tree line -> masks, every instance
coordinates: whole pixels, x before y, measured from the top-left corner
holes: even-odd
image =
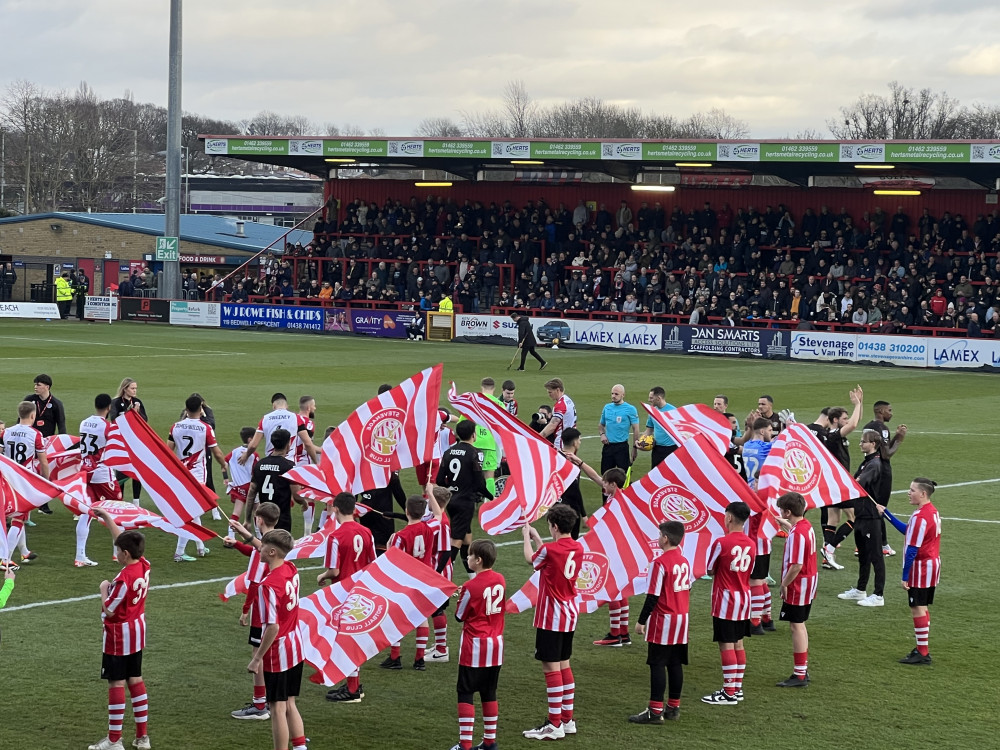
[[[0,101],[0,130],[3,144],[4,188],[0,200],[0,215],[54,211],[116,211],[147,210],[162,197],[167,118],[166,108],[148,103],[137,103],[129,92],[118,98],[102,98],[84,82],[73,92],[49,92],[30,82],[18,81],[9,86]],[[450,138],[740,139],[750,136],[751,125],[719,108],[686,116],[652,113],[590,97],[545,106],[532,98],[523,80],[506,83],[497,107],[459,112],[457,119],[443,114],[422,119],[413,132],[417,137]],[[828,136],[813,130],[799,132],[796,137],[871,140],[906,139],[1000,139],[1000,107],[977,103],[966,105],[944,92],[906,87],[893,80],[885,94],[864,93],[826,121]],[[384,137],[384,131],[351,124],[316,123],[301,115],[284,115],[266,109],[238,122],[185,113],[182,122],[182,145],[188,149],[183,167],[191,172],[241,173],[247,162],[205,155],[198,134],[355,137]]]

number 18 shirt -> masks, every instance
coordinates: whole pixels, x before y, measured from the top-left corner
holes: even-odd
[[[533,626],[540,629],[560,632],[575,632],[578,615],[578,605],[576,599],[576,583],[578,568],[583,556],[582,544],[568,536],[542,545],[535,553],[532,559],[532,565],[539,574],[538,593]]]
[[[459,666],[479,668],[501,666],[503,662],[503,635],[505,620],[505,578],[499,573],[491,569],[481,572],[463,586],[455,615],[457,620],[464,623],[460,641]]]
[[[655,558],[649,567],[647,594],[659,597],[645,628],[647,642],[665,645],[687,644],[688,640],[689,610],[689,592],[692,581],[690,566],[678,547],[664,553]]]
[[[721,619],[736,621],[750,619],[750,593],[749,580],[754,558],[755,543],[743,532],[732,532],[714,541],[709,556],[706,568],[713,573],[712,606],[712,616]]]

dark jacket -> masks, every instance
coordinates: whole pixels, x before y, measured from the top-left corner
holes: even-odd
[[[891,492],[891,473],[887,472],[881,459],[876,452],[865,457],[855,473],[855,478],[868,495],[856,501],[855,516],[859,519],[876,519],[880,517],[874,503],[885,505]]]
[[[521,315],[516,322],[518,330],[518,344],[526,348],[532,348],[536,346],[536,341],[531,324],[530,320],[527,316]]]
[[[144,406],[140,399],[129,399],[125,397],[113,399],[110,409],[109,420],[114,421],[120,415],[132,407],[133,403],[137,404],[136,410],[144,421],[148,421]]]

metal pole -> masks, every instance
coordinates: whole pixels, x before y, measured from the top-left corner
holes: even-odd
[[[5,209],[5,139],[6,131],[0,128],[0,210]]]
[[[180,237],[180,213],[181,121],[182,25],[182,0],[170,0],[168,84],[168,103],[166,176],[165,237]],[[181,289],[179,261],[164,261],[158,296],[162,298],[180,299]]]
[[[133,182],[132,201],[133,205],[132,212],[134,215],[137,211],[137,129],[132,130],[134,137],[133,160]]]

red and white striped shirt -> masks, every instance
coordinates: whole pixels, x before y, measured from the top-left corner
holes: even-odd
[[[710,551],[706,568],[713,573],[712,605],[712,617],[736,621],[750,619],[750,592],[749,581],[754,559],[755,544],[744,532],[731,532],[715,541]]]
[[[247,589],[243,610],[244,613],[251,612],[250,626],[255,627],[261,627],[260,610],[259,606],[254,606],[257,602],[259,586],[269,572],[269,568],[260,557],[259,550],[248,544],[237,542],[235,548],[243,554],[249,557],[248,567],[246,575]]]
[[[16,424],[4,430],[2,450],[6,457],[21,465],[26,467],[37,473],[38,469],[37,455],[44,454],[44,444],[41,432],[31,425]]]
[[[811,524],[807,519],[802,519],[790,529],[784,548],[782,567],[782,581],[791,565],[803,565],[798,574],[787,587],[785,601],[789,605],[802,606],[811,604],[817,592],[818,582],[816,538]]]
[[[646,642],[667,645],[687,644],[688,640],[689,614],[689,593],[693,578],[689,562],[684,557],[680,548],[675,548],[656,557],[651,564],[647,578],[648,582],[647,593],[658,597],[657,603],[649,617],[646,627]]]
[[[441,555],[446,553],[449,554],[449,560],[441,574],[449,580],[453,580],[453,564],[450,558],[451,545],[450,530],[450,520],[446,514],[442,514],[440,519],[434,518],[433,514],[428,513],[429,517],[425,517],[424,520],[431,528],[435,533],[437,542],[434,553],[433,568],[437,570]]]
[[[150,563],[142,556],[137,562],[125,565],[112,582],[104,602],[103,627],[103,652],[110,655],[125,656],[142,651],[145,645],[146,629],[144,611],[146,596],[148,592]]]
[[[769,555],[772,549],[771,544],[771,539],[765,535],[759,535],[759,528],[764,514],[758,513],[751,516],[746,523],[746,534],[756,542],[755,551],[756,556],[765,556]]]
[[[114,479],[111,470],[103,462],[103,453],[112,424],[102,416],[92,415],[81,422],[79,430],[83,460],[83,467],[87,474],[87,480],[89,484],[110,484]]]
[[[343,580],[353,575],[375,560],[376,555],[372,532],[366,527],[354,521],[349,521],[342,524],[328,537],[324,561],[326,569],[338,569],[337,580]]]
[[[912,565],[907,583],[913,588],[930,588],[939,584],[941,566],[940,553],[941,520],[937,509],[930,503],[926,503],[914,512],[909,519],[905,539],[906,545],[917,547],[917,556]]]
[[[311,460],[303,441],[299,438],[296,442],[296,447],[295,462],[297,466],[302,466],[310,464]],[[309,437],[313,438],[315,431],[314,421],[305,415],[297,414],[297,429],[301,430],[304,428]]]
[[[436,566],[435,551],[437,547],[437,539],[435,531],[424,520],[416,523],[410,523],[390,538],[389,545],[397,548],[417,559],[422,561],[434,570]]]
[[[278,624],[278,634],[262,660],[264,671],[274,673],[286,671],[303,661],[303,651],[299,631],[299,574],[293,562],[285,561],[279,566],[271,570],[260,585],[258,592],[258,608],[260,612],[262,627],[274,624]]]
[[[583,549],[580,543],[566,535],[558,540],[544,544],[537,550],[532,558],[532,565],[540,574],[533,627],[558,632],[575,632],[578,616],[578,604],[576,598],[576,581],[578,573],[578,567],[583,557]]]
[[[479,668],[501,666],[503,662],[503,635],[505,620],[505,578],[499,573],[491,569],[481,572],[463,586],[456,610],[456,619],[464,623],[460,641],[459,666]]]
[[[217,442],[212,427],[199,419],[187,418],[174,424],[170,432],[170,438],[174,445],[174,452],[198,481],[204,484],[206,480],[206,451],[217,446]]]
[[[577,420],[577,414],[574,402],[564,393],[555,403],[553,409],[553,415],[552,419],[557,420],[559,423],[555,430],[553,446],[558,450],[563,448],[562,435],[564,429],[576,426]]]

